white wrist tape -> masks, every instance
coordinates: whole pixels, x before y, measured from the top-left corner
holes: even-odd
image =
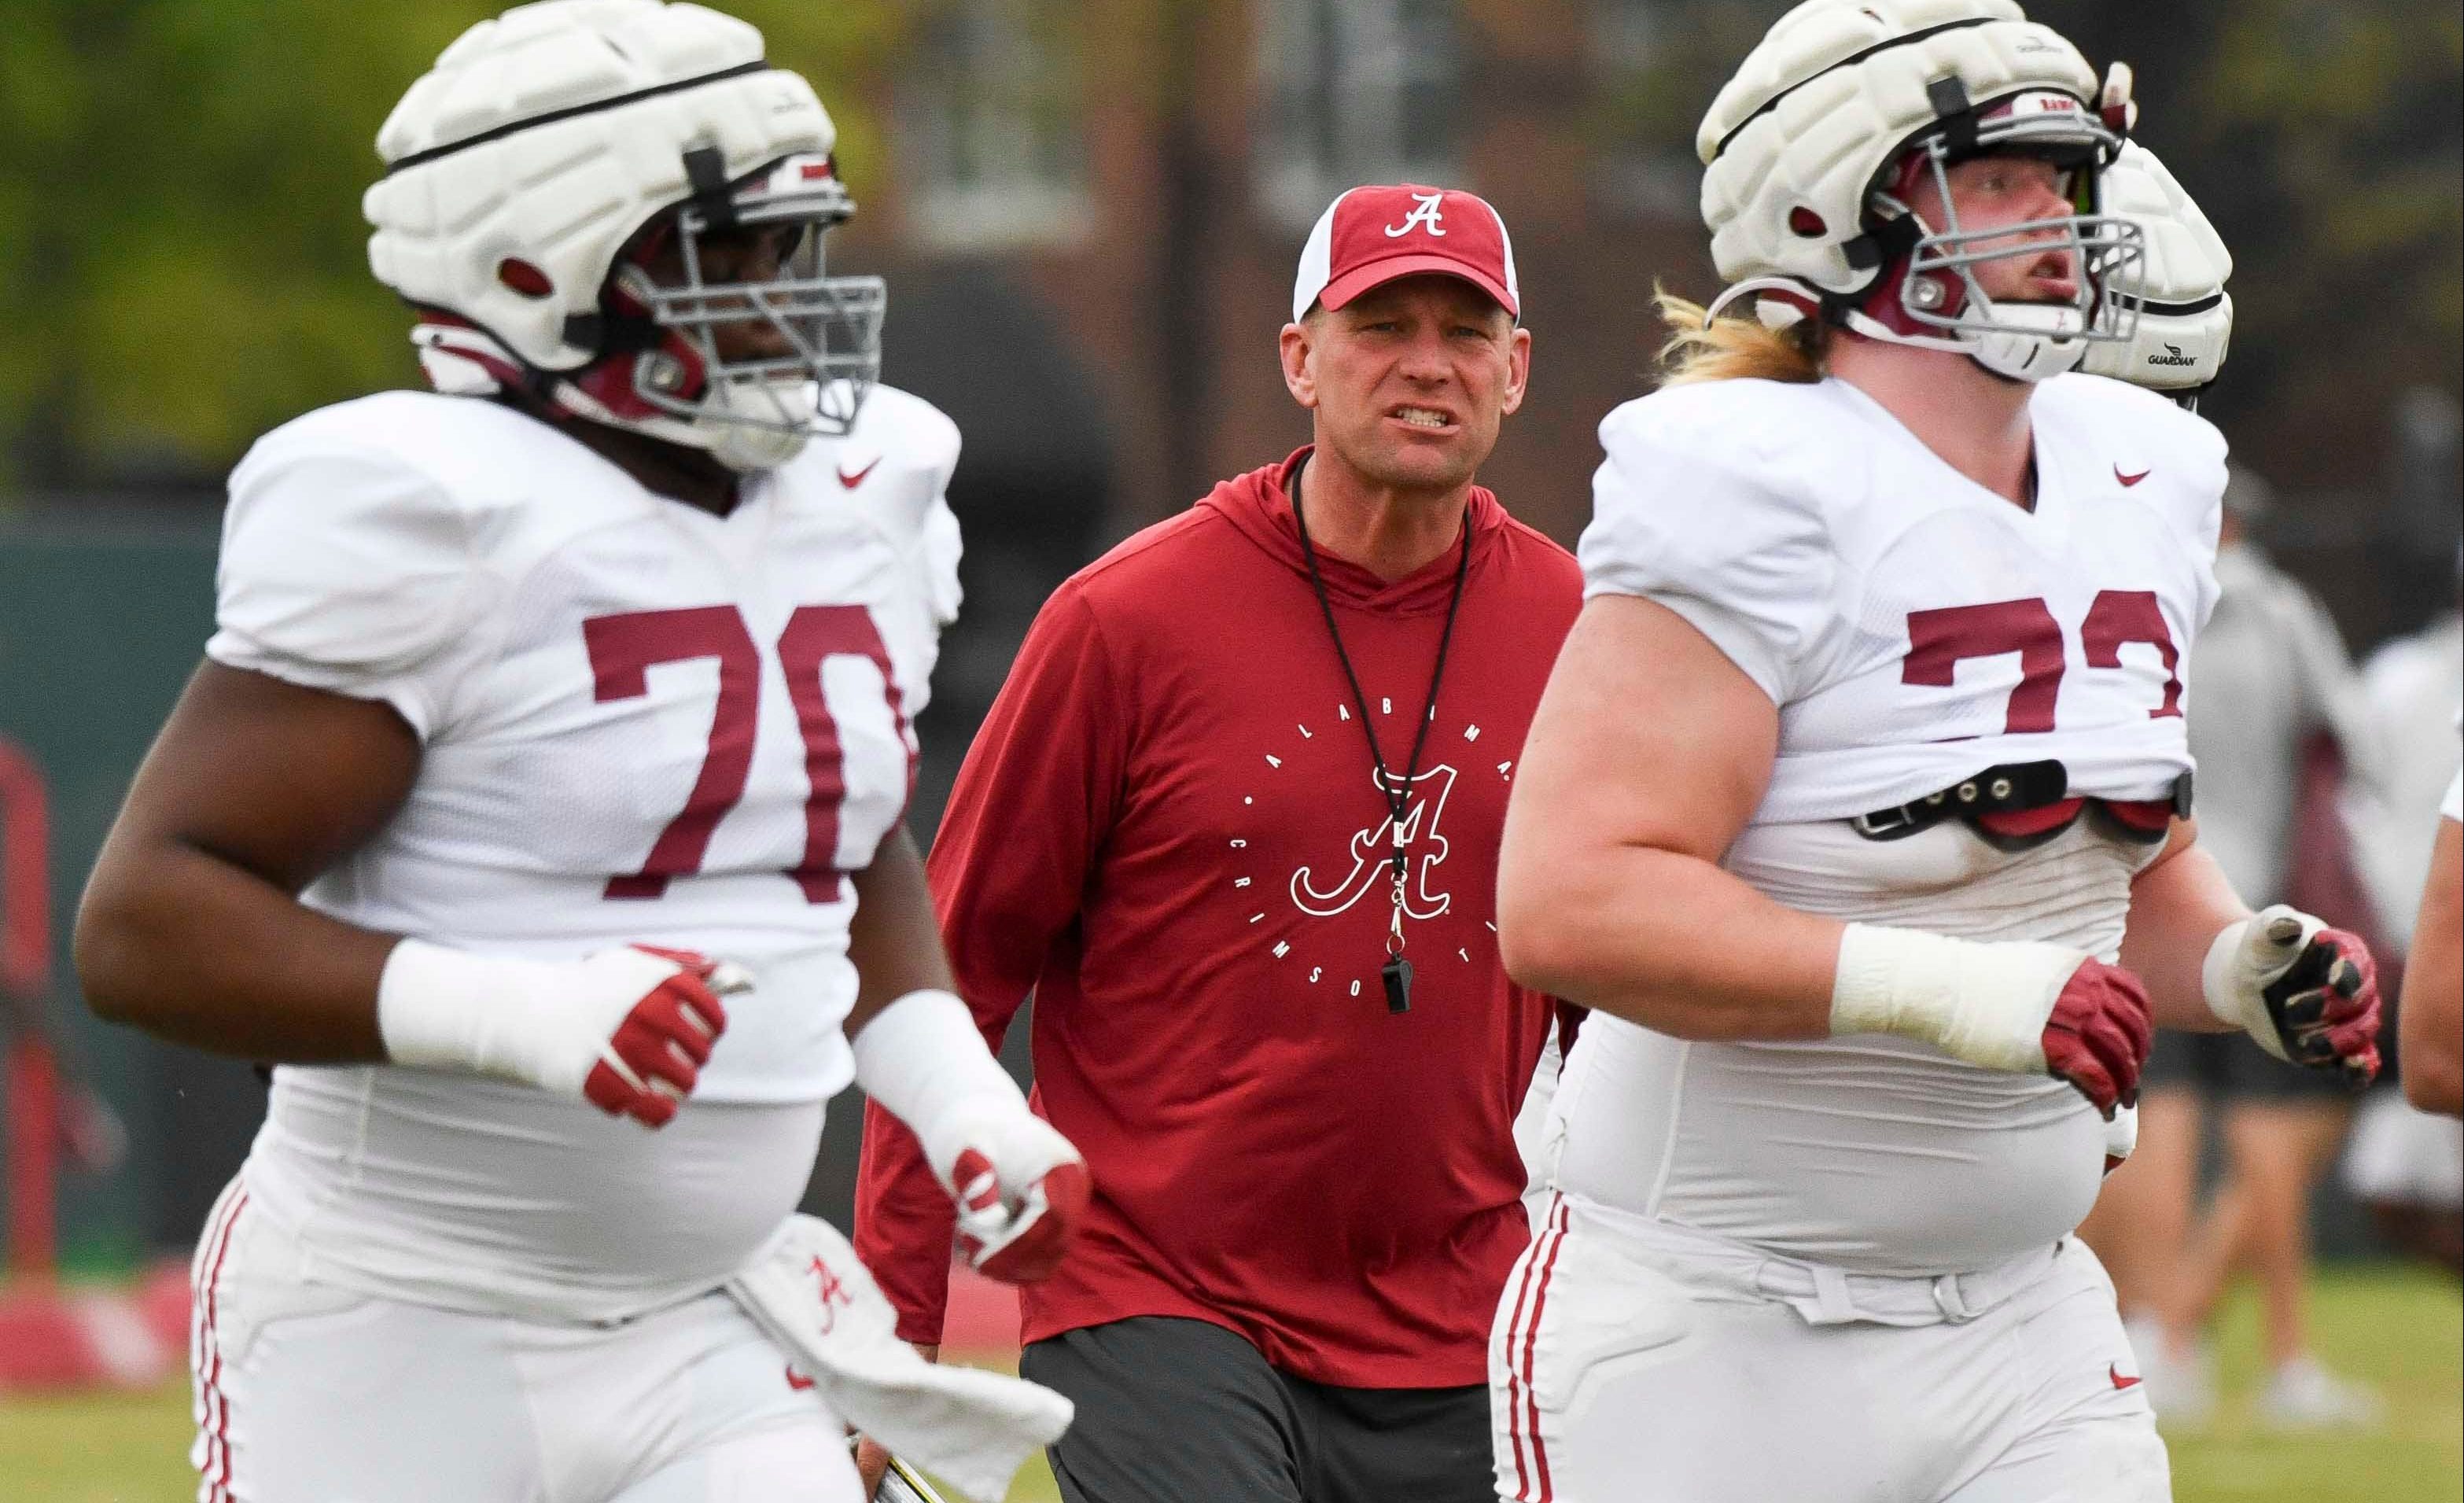
[[[1833,1034],[1888,1033],[1930,1043],[1955,1057],[1988,1068],[2017,1072],[2043,1072],[2047,1068],[2041,1035],[2064,985],[2087,956],[2050,942],[1974,942],[1919,931],[1852,923],[1842,935],[1834,985],[1831,1021]]]
[[[638,950],[614,949],[567,964],[476,955],[407,938],[391,951],[380,980],[377,1023],[389,1059],[400,1065],[468,1071],[534,1085],[579,1099],[590,1071],[603,1060],[606,1038],[630,1006],[678,970],[676,963]]]
[[[866,1093],[914,1131],[936,1176],[948,1185],[953,1162],[989,1118],[1032,1117],[1023,1094],[986,1047],[966,1005],[951,992],[925,988],[895,999],[867,1024],[852,1040],[856,1081]]]
[[[2283,976],[2324,924],[2322,920],[2280,903],[2223,928],[2211,944],[2202,963],[2203,997],[2211,1012],[2222,1022],[2244,1029],[2255,1042],[2279,1060],[2291,1059],[2265,1002],[2265,988]]]

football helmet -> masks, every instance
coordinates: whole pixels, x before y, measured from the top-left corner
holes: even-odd
[[[2080,368],[2165,392],[2194,411],[2200,395],[2218,378],[2229,348],[2234,308],[2225,286],[2232,271],[2232,256],[2209,220],[2155,154],[2135,142],[2126,144],[2103,179],[2106,207],[2141,225],[2146,249],[2135,290],[2124,293],[2139,304],[2135,331],[2131,340],[2095,344]]]
[[[2101,179],[2126,133],[2130,111],[2125,72],[2119,97],[2101,93],[2096,77],[2073,45],[2004,0],[1808,0],[1782,16],[1716,98],[1696,136],[1705,170],[1701,202],[1719,273],[1731,284],[1712,308],[1754,295],[1762,320],[1774,327],[1819,316],[1879,340],[1966,354],[2002,377],[2034,382],[2074,367],[2091,344],[2127,340],[2136,306],[2121,294],[2136,275],[2143,236],[2137,224],[2101,210]],[[1969,157],[2005,152],[2042,156],[2065,169],[2071,213],[1981,229],[1960,224],[1947,171]],[[1998,259],[2039,256],[2049,249],[2068,249],[2080,273],[2068,303],[1998,303],[1985,294],[1975,269]],[[1946,223],[1929,225],[1910,207],[1913,190],[1928,177],[1940,192]]]
[[[466,31],[399,101],[377,138],[387,172],[363,197],[373,274],[424,314],[413,340],[440,389],[476,392],[515,386],[572,415],[705,450],[738,471],[784,464],[816,432],[845,432],[878,372],[886,292],[880,278],[825,276],[823,241],[854,209],[833,167],[834,126],[806,80],[764,62],[761,34],[750,25],[693,4],[640,0],[538,0]]]

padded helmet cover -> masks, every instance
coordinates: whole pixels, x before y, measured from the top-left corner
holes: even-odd
[[[1931,85],[1954,77],[1979,113],[2014,96],[2044,91],[2075,98],[2088,121],[2098,79],[2077,48],[2049,28],[2029,21],[2012,0],[1807,0],[1780,18],[1719,94],[1697,133],[1697,151],[1706,167],[1701,200],[1718,272],[1730,283],[1760,276],[1793,276],[1839,298],[1865,291],[1882,270],[1871,257],[1850,254],[1869,228],[1869,199],[1904,150],[1942,121]]]
[[[538,0],[471,28],[405,96],[381,128],[377,148],[390,169],[363,197],[373,275],[413,304],[449,311],[481,327],[537,369],[570,372],[602,353],[568,340],[567,319],[599,313],[602,287],[621,248],[655,214],[693,196],[683,154],[697,145],[715,148],[731,182],[792,153],[828,154],[835,129],[809,84],[798,75],[764,65],[761,34],[753,26],[696,5],[648,0]],[[517,275],[511,286],[499,269],[508,258],[530,263],[547,282]]]
[[[2231,254],[2207,217],[2156,155],[2135,142],[2126,144],[2103,177],[2106,210],[2141,224],[2146,248],[2138,281],[2139,316],[2131,341],[2091,346],[2081,369],[2164,391],[2182,391],[2205,387],[2217,377],[2228,352],[2233,309],[2225,286],[2233,268]]]

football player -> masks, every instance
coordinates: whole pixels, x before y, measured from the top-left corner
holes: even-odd
[[[1714,257],[1730,287],[1710,312],[1678,305],[1666,388],[1610,414],[1582,557],[1589,598],[1532,725],[1501,853],[1500,941],[1517,980],[1594,1008],[1558,1087],[1553,1212],[1501,1295],[1490,1354],[1499,1494],[1516,1500],[2145,1502],[2168,1496],[2167,1466],[2102,1270],[2070,1233],[2097,1194],[2111,1114],[2130,1100],[2153,1025],[2247,1031],[2277,1054],[2364,1079],[2375,1070],[2376,987],[2359,943],[2289,908],[2252,915],[2194,841],[2180,667],[2210,608],[2224,445],[2212,429],[2159,396],[2072,371],[2090,347],[2127,338],[2141,233],[2099,201],[2129,115],[2066,41],[2006,0],[1812,0],[1784,15],[1716,100],[1698,137]]]
[[[219,574],[218,632],[141,772],[91,880],[77,938],[85,990],[101,1014],[189,1046],[275,1064],[266,1126],[209,1221],[195,1262],[196,1460],[205,1500],[850,1500],[860,1495],[830,1374],[793,1367],[729,1287],[779,1240],[805,1186],[828,1099],[852,1080],[916,1130],[981,1268],[1014,1281],[1048,1272],[1088,1183],[1076,1151],[1031,1114],[954,996],[905,812],[937,635],[957,608],[957,526],[943,500],[959,435],[931,406],[877,383],[883,285],[825,271],[824,241],[853,207],[832,166],[833,125],[804,78],[768,64],[754,28],[696,6],[646,0],[545,0],[472,28],[404,96],[378,139],[387,172],[365,196],[373,271],[410,304],[433,393],[385,392],[314,411],[264,436],[233,473]],[[807,1282],[825,1333],[864,1280],[813,1256]]]
[[[2404,991],[2405,1090],[2411,1105],[2421,1112],[2455,1116],[2464,1114],[2464,1062],[2459,1062],[2459,1014],[2464,1014],[2464,984],[2459,984],[2459,915],[2464,913],[2464,860],[2458,835],[2464,832],[2464,773],[2452,780],[2441,802],[2431,872],[2425,885]]]

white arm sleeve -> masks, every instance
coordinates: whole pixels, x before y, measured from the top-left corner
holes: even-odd
[[[1600,429],[1606,456],[1594,477],[1594,517],[1577,544],[1587,598],[1603,594],[1639,595],[1674,610],[1704,633],[1777,704],[1803,696],[1837,633],[1837,582],[1841,569],[1816,501],[1748,473],[1744,457],[1715,453],[1717,439],[1686,432],[1645,399],[1614,411]]]
[[[447,661],[466,634],[470,606],[479,587],[461,512],[429,476],[383,453],[283,445],[271,439],[251,453],[233,474],[218,568],[217,630],[206,650],[215,661],[314,688],[391,704],[425,741],[441,718]]]

